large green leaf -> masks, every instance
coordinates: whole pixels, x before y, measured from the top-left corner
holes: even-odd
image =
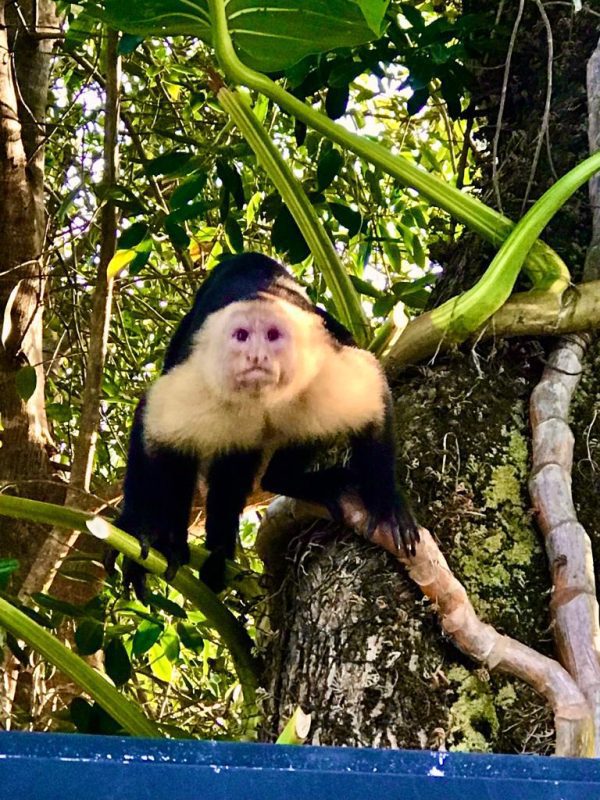
[[[229,0],[227,11],[230,31],[237,50],[244,63],[262,72],[280,71],[296,63],[309,54],[327,52],[335,48],[356,46],[372,40],[382,31],[388,0],[269,0],[268,5],[260,0]],[[207,0],[106,0],[99,2],[93,0],[87,8],[112,26],[129,34],[146,35],[167,35],[184,34],[196,36],[211,44],[212,40]]]

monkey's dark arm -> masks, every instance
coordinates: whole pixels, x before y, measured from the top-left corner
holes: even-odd
[[[234,559],[240,517],[253,486],[255,477],[260,466],[262,455],[260,450],[248,450],[225,453],[212,460],[206,476],[208,487],[206,506],[206,548],[212,552],[200,571],[201,579],[215,592],[221,592],[225,585],[225,559]]]
[[[382,425],[373,424],[367,429],[351,438],[352,452],[350,462],[350,468],[357,482],[358,491],[369,514],[368,530],[370,535],[378,528],[387,528],[397,548],[402,547],[407,555],[414,555],[416,544],[419,540],[418,525],[410,506],[396,480],[396,460],[392,402],[389,393],[385,400],[385,417]]]
[[[167,579],[172,578],[179,567],[189,561],[189,550],[187,539],[190,512],[198,475],[198,461],[195,457],[164,447],[149,450],[145,445],[143,416],[145,400],[141,400],[135,412],[124,484],[124,499],[123,510],[115,522],[117,526],[139,539],[143,555],[147,554],[149,546],[154,546],[164,554],[168,562]],[[132,585],[138,598],[143,599],[145,569],[135,562],[125,559],[123,570],[125,583]],[[105,564],[108,570],[112,571],[116,555],[113,550],[107,557]]]

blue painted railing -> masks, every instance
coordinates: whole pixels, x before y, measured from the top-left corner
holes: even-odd
[[[497,800],[600,800],[600,762],[595,760],[565,759],[531,756],[513,756],[363,749],[139,739],[97,736],[0,732],[0,798],[8,800],[269,800]]]

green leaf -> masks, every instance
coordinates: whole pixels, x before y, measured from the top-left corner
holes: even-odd
[[[135,249],[128,249],[126,250],[118,250],[110,261],[107,267],[107,277],[110,279],[115,277],[132,262],[139,255]]]
[[[245,202],[245,197],[241,177],[236,169],[223,159],[218,159],[216,163],[216,168],[217,174],[222,182],[224,187],[232,196],[237,206],[241,209]]]
[[[407,102],[407,111],[411,116],[417,113],[425,106],[429,97],[429,90],[427,87],[419,89],[414,92]]]
[[[0,589],[4,590],[7,587],[11,574],[19,569],[19,560],[7,558],[2,558],[0,561]]]
[[[181,619],[186,619],[187,615],[183,608],[177,604],[163,596],[155,593],[151,593],[147,592],[147,599],[149,604],[153,607],[161,609],[171,615]]]
[[[425,21],[420,11],[407,3],[402,3],[400,7],[402,14],[412,27],[419,29],[423,29],[425,26]]]
[[[167,657],[162,646],[158,642],[149,650],[150,667],[152,672],[158,679],[168,683],[171,681],[173,666],[171,662]]]
[[[146,620],[143,620],[140,624],[134,635],[132,645],[132,654],[138,656],[148,651],[159,639],[163,631],[163,626]]]
[[[15,375],[15,382],[17,391],[19,395],[25,402],[28,401],[35,391],[37,383],[37,377],[35,367],[27,365],[20,368]]]
[[[173,244],[177,248],[187,248],[190,242],[190,238],[184,228],[172,219],[169,214],[164,221],[164,226],[167,233]]]
[[[120,55],[127,55],[133,52],[144,39],[144,36],[125,34],[121,38],[118,45],[118,51]]]
[[[319,158],[317,169],[317,177],[318,187],[321,191],[327,188],[332,182],[339,172],[344,162],[342,154],[336,148],[331,148],[322,152]]]
[[[69,706],[69,714],[72,721],[80,733],[93,733],[94,721],[94,713],[92,705],[86,700],[80,697],[74,697]]]
[[[148,233],[148,226],[144,223],[140,222],[136,222],[126,229],[122,231],[117,243],[118,250],[125,250],[135,248],[145,237]]]
[[[47,594],[41,592],[32,594],[32,598],[36,604],[43,608],[76,618],[81,616],[82,612],[81,608],[77,606]]]
[[[244,240],[242,231],[240,226],[236,219],[230,214],[225,223],[225,233],[228,244],[230,248],[233,252],[239,253],[243,252],[244,246]]]
[[[374,299],[379,299],[383,297],[383,292],[377,289],[369,283],[354,275],[350,275],[350,279],[357,291],[363,295],[370,297]]]
[[[132,670],[130,659],[126,649],[121,640],[117,638],[113,638],[106,646],[104,650],[105,658],[105,671],[117,686],[124,684],[129,680]]]
[[[271,242],[273,246],[277,251],[287,255],[292,264],[302,261],[310,254],[310,250],[298,226],[287,207],[282,206],[273,224],[271,231]]]
[[[347,84],[340,87],[330,87],[327,92],[325,104],[325,109],[328,117],[333,120],[337,119],[345,114],[349,96],[349,87]]]
[[[356,1],[362,12],[367,23],[377,38],[382,34],[383,22],[389,2],[389,0],[356,0]]]
[[[75,640],[78,650],[81,655],[91,655],[101,649],[103,643],[104,633],[104,626],[97,620],[90,618],[85,618],[77,627],[75,633]]]
[[[356,211],[345,205],[338,203],[330,202],[329,207],[335,219],[344,227],[348,230],[348,234],[350,238],[359,233],[363,223],[363,218],[360,212]]]
[[[162,646],[165,656],[173,663],[178,660],[180,651],[180,642],[179,637],[176,631],[173,627],[168,627],[164,632],[160,639],[160,645]]]
[[[197,653],[202,651],[204,644],[204,639],[199,632],[196,625],[189,623],[179,622],[176,628],[180,640],[184,647]]]
[[[206,174],[196,175],[182,182],[174,191],[170,199],[170,206],[173,210],[184,206],[197,196],[204,188],[206,184]]]
[[[77,697],[71,701],[69,708],[69,714],[78,731],[82,733],[95,734],[115,735],[123,732],[122,726],[111,716],[95,702],[93,705],[83,698]]]
[[[325,53],[341,47],[353,47],[370,41],[380,35],[386,4],[383,0],[313,0],[271,0],[267,6],[260,0],[230,0],[227,6],[231,35],[242,60],[249,66],[263,72],[280,71],[295,64],[310,54]],[[210,45],[212,41],[207,0],[103,0],[98,0],[89,6],[95,16],[113,27],[131,34],[167,36],[179,34],[197,36]]]
[[[170,175],[180,172],[189,162],[194,157],[192,153],[185,151],[177,151],[175,150],[161,155],[147,162],[145,166],[145,171],[151,175]]]

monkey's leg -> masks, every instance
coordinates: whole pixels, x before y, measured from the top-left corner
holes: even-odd
[[[149,546],[156,546],[168,560],[167,579],[173,578],[178,567],[190,560],[187,539],[190,510],[197,481],[198,465],[196,458],[168,448],[147,448],[144,439],[143,400],[138,406],[131,435],[126,475],[124,483],[124,503],[122,512],[114,523],[140,540],[143,557],[147,554]],[[143,567],[128,559],[123,560],[123,574],[126,585],[132,585],[137,596],[143,600],[145,572]],[[105,559],[107,570],[112,571],[117,553],[112,550]]]
[[[211,463],[207,476],[208,491],[206,505],[206,548],[212,552],[200,571],[201,578],[214,592],[221,592],[225,585],[225,559],[234,559],[240,516],[243,510],[248,496],[252,491],[254,480],[261,462],[261,452],[253,450],[227,453],[217,457]]]

